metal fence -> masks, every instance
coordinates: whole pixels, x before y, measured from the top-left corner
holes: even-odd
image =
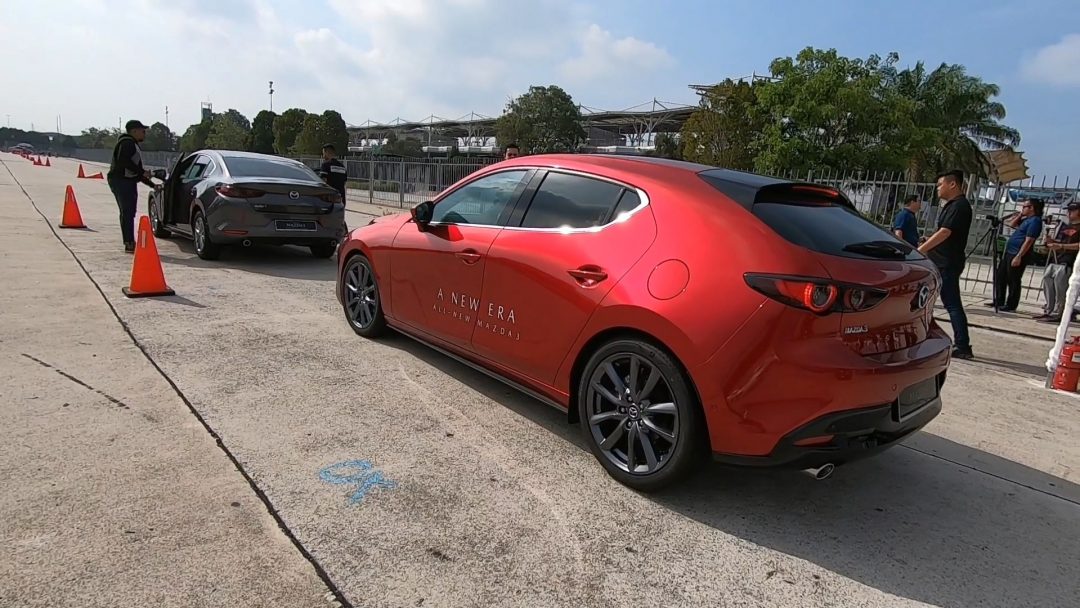
[[[987,216],[1001,217],[1019,209],[1021,199],[1029,197],[1043,199],[1046,203],[1043,215],[1059,222],[1067,218],[1066,204],[1080,200],[1080,180],[1041,177],[1008,184],[993,184],[986,181],[973,181],[968,184],[967,198],[972,202],[974,214],[967,248],[970,253],[961,284],[962,291],[970,295],[991,298],[993,273],[991,223]],[[890,230],[893,219],[908,195],[916,195],[924,203],[917,217],[920,236],[928,236],[935,231],[941,207],[937,200],[935,183],[908,180],[903,173],[803,173],[789,172],[779,177],[809,181],[831,186],[843,191],[864,215],[886,230]],[[1035,262],[1027,268],[1022,284],[1021,302],[1039,304],[1043,302],[1042,281],[1047,255],[1044,245],[1045,236],[1056,231],[1058,225],[1044,222],[1044,231],[1035,244]],[[1012,230],[1002,225],[998,240],[998,252],[1003,255],[1006,241]]]
[[[348,202],[353,203],[368,203],[404,209],[434,197],[459,180],[500,159],[484,158],[462,162],[457,159],[390,159],[369,156],[343,158],[348,177]],[[1048,178],[1030,179],[1006,185],[997,185],[981,181],[968,183],[968,195],[975,212],[968,243],[970,254],[961,285],[966,294],[990,298],[992,289],[991,223],[986,216],[1001,217],[1019,208],[1019,199],[1026,197],[1042,198],[1048,202],[1043,215],[1063,219],[1067,202],[1080,201],[1080,180]],[[920,234],[927,237],[934,232],[941,208],[937,201],[935,183],[908,180],[903,173],[788,172],[777,175],[786,178],[814,182],[835,187],[844,192],[865,216],[887,230],[907,195],[914,194],[924,202],[918,220]],[[1037,304],[1043,301],[1041,286],[1046,249],[1042,246],[1045,235],[1057,229],[1048,223],[1041,238],[1036,243],[1037,262],[1028,268],[1023,281],[1022,302]],[[175,152],[143,152],[144,164],[149,167],[171,168],[179,154]],[[80,150],[73,152],[73,158],[94,162],[109,162],[110,150]],[[295,159],[314,169],[319,167],[321,158],[306,156]],[[999,251],[1004,251],[1004,243],[1012,230],[1003,226],[999,240]]]

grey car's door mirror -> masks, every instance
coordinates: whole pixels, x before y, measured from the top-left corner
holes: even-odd
[[[433,210],[434,204],[430,201],[425,201],[411,209],[411,214],[412,218],[417,225],[420,231],[426,231],[428,225],[431,221],[433,216]]]

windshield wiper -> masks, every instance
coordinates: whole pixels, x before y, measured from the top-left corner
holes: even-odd
[[[843,251],[884,258],[905,258],[911,249],[900,244],[887,241],[869,241],[867,242],[855,243],[844,246]]]

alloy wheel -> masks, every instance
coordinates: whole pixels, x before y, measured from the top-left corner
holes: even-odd
[[[351,266],[347,272],[345,280],[345,300],[350,322],[362,329],[366,329],[375,321],[378,308],[378,299],[377,286],[374,275],[370,268],[365,263],[358,263]]]
[[[204,250],[206,241],[205,226],[205,219],[201,214],[197,219],[194,229],[194,237],[196,249],[200,251]]]
[[[637,475],[650,475],[660,470],[670,461],[679,440],[679,405],[669,382],[660,369],[643,356],[633,353],[622,352],[611,355],[597,366],[588,384],[585,404],[587,420],[592,436],[605,458],[622,471]]]

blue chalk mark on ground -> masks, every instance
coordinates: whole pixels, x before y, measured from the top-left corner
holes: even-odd
[[[356,485],[356,489],[350,497],[350,504],[356,504],[362,501],[367,494],[374,488],[392,489],[396,488],[396,483],[384,477],[382,473],[373,469],[371,463],[365,460],[349,460],[322,468],[319,472],[319,476],[323,481],[337,485]]]

